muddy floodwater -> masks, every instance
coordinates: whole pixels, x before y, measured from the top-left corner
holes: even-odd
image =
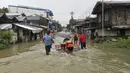
[[[51,54],[52,55],[46,56],[45,53],[43,42],[38,42],[27,48],[29,49],[33,49],[32,51],[28,51],[21,53],[17,55],[14,55],[10,57],[1,58],[0,61],[0,73],[130,73],[130,57],[129,59],[130,54],[130,50],[126,49],[112,48],[107,48],[101,49],[96,46],[87,47],[87,50],[79,50],[73,53],[75,54],[71,55],[67,55],[66,53],[57,51],[54,49],[52,49]],[[59,35],[55,38],[58,38],[54,41],[58,41],[60,42],[63,38],[60,37],[60,35],[64,36],[62,35],[64,34],[57,34]],[[12,50],[10,51],[4,53],[11,53],[12,55]],[[6,54],[0,53],[0,55],[4,55]],[[57,42],[54,44],[58,44]],[[0,56],[3,57],[5,56]],[[9,50],[8,48],[7,50]],[[2,52],[1,50],[0,52]]]
[[[11,57],[9,56],[18,55],[20,53],[33,50],[34,49],[30,49],[29,47],[34,46],[34,45],[39,43],[39,40],[35,41],[25,42],[24,43],[14,44],[9,45],[9,47],[5,49],[1,50],[0,51],[0,58]]]

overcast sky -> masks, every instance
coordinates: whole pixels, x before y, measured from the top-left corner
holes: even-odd
[[[76,13],[74,14],[74,18],[78,19],[82,19],[89,15],[89,12],[90,14],[92,10],[97,1],[102,1],[100,0],[0,0],[1,4],[0,3],[0,7],[7,7],[9,5],[23,5],[37,7],[48,9],[49,9],[54,13],[54,17],[53,17],[54,19],[59,21],[62,25],[68,24],[69,22],[70,16],[70,12],[74,11],[72,12]],[[111,0],[114,1],[120,1],[118,0]],[[104,0],[107,1],[112,1],[110,0]],[[124,1],[126,0],[121,0]]]

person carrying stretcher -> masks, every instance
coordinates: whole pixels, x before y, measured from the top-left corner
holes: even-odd
[[[73,41],[67,38],[65,38],[63,42],[65,43],[61,44],[61,48],[69,54],[72,54],[74,47],[72,42]]]

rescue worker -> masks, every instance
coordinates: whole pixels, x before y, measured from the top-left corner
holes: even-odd
[[[65,46],[66,42],[67,41],[70,39],[66,38],[63,40],[63,44],[61,44],[61,50],[62,48],[65,52],[66,50],[66,44]]]
[[[72,40],[69,40],[69,39],[65,42],[65,46],[66,48],[65,49],[68,54],[72,54],[73,52],[74,47],[73,46]]]
[[[78,33],[75,32],[73,39],[74,37],[74,44],[77,44],[78,40]]]
[[[50,31],[47,31],[47,35],[46,33],[43,37],[43,40],[45,44],[46,55],[49,55],[49,53],[53,43],[54,43],[53,39],[50,34]]]
[[[53,32],[54,34],[53,30],[50,30],[50,34],[52,37],[53,39]]]

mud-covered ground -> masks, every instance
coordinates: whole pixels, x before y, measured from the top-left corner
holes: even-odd
[[[109,52],[107,53],[104,51],[103,50],[94,48],[94,46],[90,47],[87,47],[87,50],[79,50],[73,53],[75,54],[71,55],[67,55],[67,54],[63,52],[59,52],[52,48],[51,55],[47,56],[45,55],[45,51],[43,42],[41,40],[41,42],[29,48],[34,50],[22,53],[16,55],[11,57],[1,58],[0,61],[0,73],[130,73],[130,64],[128,61],[130,60],[124,60],[115,56],[114,58],[113,53],[111,54],[110,55],[111,51],[107,51]],[[67,33],[59,33],[57,37],[56,35],[55,44],[61,43],[60,42],[64,39],[59,36]],[[118,55],[118,53],[115,53],[115,55]],[[57,41],[59,42],[56,42]]]

